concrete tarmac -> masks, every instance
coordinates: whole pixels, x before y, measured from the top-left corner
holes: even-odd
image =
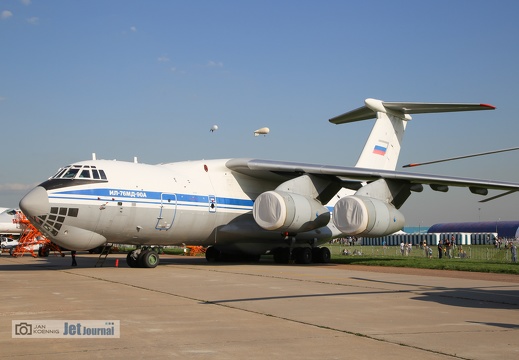
[[[209,264],[202,258],[162,255],[160,265],[154,269],[128,269],[124,254],[110,254],[103,267],[94,267],[98,256],[78,252],[78,267],[71,267],[71,258],[52,255],[47,258],[13,258],[4,253],[0,257],[0,358],[19,359],[114,359],[127,358],[232,359],[437,359],[519,359],[519,282],[515,276],[499,281],[464,278],[455,274],[450,277],[363,271],[332,264],[321,266],[277,265],[268,261],[252,264]],[[120,320],[121,336],[117,339],[57,339],[12,338],[12,320],[109,320]],[[119,259],[119,267],[115,267],[115,259]]]

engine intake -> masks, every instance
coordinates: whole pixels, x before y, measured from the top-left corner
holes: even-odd
[[[294,233],[309,231],[325,226],[329,223],[330,217],[330,211],[315,199],[299,194],[276,190],[262,193],[256,198],[253,208],[253,216],[257,224],[264,229],[269,230],[277,230]]]
[[[404,216],[393,206],[377,199],[357,195],[341,198],[334,207],[333,214],[333,222],[338,229],[343,233],[347,235],[374,236],[384,236],[400,230],[404,227],[405,221]]]

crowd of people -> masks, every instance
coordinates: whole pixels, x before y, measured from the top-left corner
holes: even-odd
[[[468,258],[469,254],[465,250],[461,244],[456,244],[456,239],[454,235],[450,238],[446,237],[443,239],[438,241],[437,248],[438,259],[464,258]],[[413,250],[413,245],[402,240],[400,243],[400,252],[402,256],[410,256],[413,251],[422,251],[425,257],[429,258],[433,258],[434,247],[428,245],[425,239],[423,241],[416,245],[416,249]],[[511,256],[511,261],[515,263],[517,262],[517,244],[512,240],[507,239],[495,238],[492,243],[496,249],[500,249],[504,248],[507,252],[509,249]],[[335,239],[330,243],[337,243],[341,245],[347,245],[352,246],[357,245],[361,239],[354,237],[344,238]],[[341,251],[341,255],[362,255],[361,250],[352,250],[345,249]],[[386,240],[382,243],[384,251],[388,248]]]
[[[447,238],[443,238],[445,239],[439,241],[437,246],[438,248],[438,256],[441,260],[442,257],[446,258],[450,258],[449,259],[454,257],[454,251],[457,247],[458,257],[462,258],[466,257],[466,254],[463,249],[461,245],[456,246],[455,236],[452,236],[451,239]]]
[[[450,239],[447,237],[439,241],[437,247],[438,257],[439,259],[446,258],[450,259],[455,257],[458,258],[467,258],[468,255],[461,244],[457,245],[454,235]],[[499,250],[504,243],[504,250],[510,250],[511,254],[511,261],[515,263],[517,262],[517,245],[512,240],[496,238],[494,241],[494,247]],[[433,256],[433,249],[429,246],[427,244],[426,240],[419,244],[420,248],[424,253],[425,257],[432,258]],[[400,244],[400,248],[402,256],[407,256],[411,253],[412,245],[408,243],[407,244],[402,241]]]

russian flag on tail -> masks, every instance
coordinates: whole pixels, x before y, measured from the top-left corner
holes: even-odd
[[[384,156],[386,153],[388,145],[388,143],[383,141],[379,141],[375,146],[373,150],[374,155],[375,154]]]

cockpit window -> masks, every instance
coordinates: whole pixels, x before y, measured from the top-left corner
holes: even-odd
[[[64,171],[65,173],[68,168],[60,168],[57,173],[53,176],[53,178],[57,178],[61,177],[62,174],[63,176]]]
[[[55,179],[84,179],[103,180],[107,180],[106,174],[103,170],[95,168],[97,166],[83,165],[70,165],[66,167],[59,170],[52,178]]]
[[[79,178],[91,178],[90,174],[90,170],[88,169],[84,169],[84,171],[83,169],[79,175]]]
[[[79,171],[79,169],[74,168],[70,168],[62,177],[62,178],[69,179],[73,179]]]

